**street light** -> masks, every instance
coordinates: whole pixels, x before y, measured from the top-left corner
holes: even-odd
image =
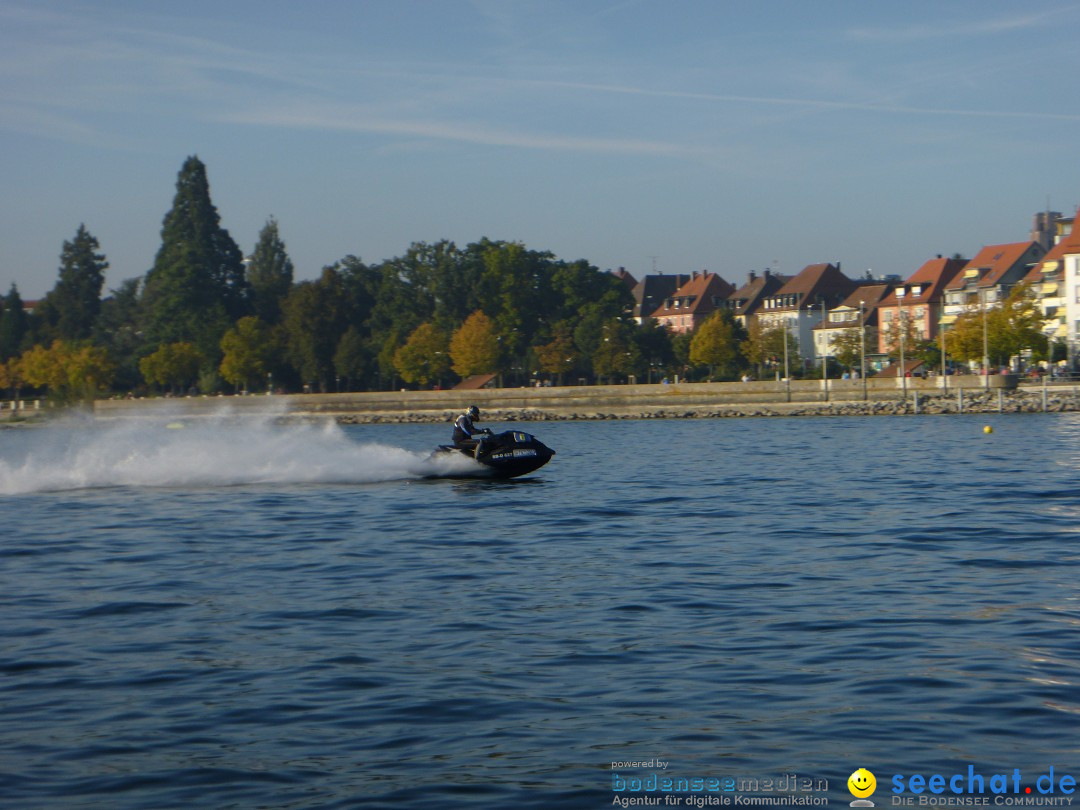
[[[905,288],[898,288],[896,292],[899,304],[898,317],[898,326],[900,341],[900,372],[902,379],[902,384],[903,396],[906,401],[906,373],[905,350],[905,331],[903,300],[906,294]]]
[[[941,348],[942,366],[943,392],[947,393],[948,389],[948,375],[945,325],[942,320],[938,321],[940,346]]]
[[[984,353],[983,360],[984,388],[989,390],[989,366],[988,343],[988,333],[987,316],[985,294],[989,290],[983,289],[979,289],[979,299],[982,312],[983,330],[983,343]]]
[[[788,317],[783,315],[783,323],[784,363],[785,379],[787,399],[790,403],[790,382],[789,359],[788,339],[789,321]]]
[[[822,341],[822,353],[823,383],[824,396],[826,403],[828,400],[828,381],[827,372],[828,356],[827,351],[829,342],[826,319],[826,303],[823,297],[821,303],[822,319],[821,323],[822,327],[821,333]]]
[[[865,309],[865,301],[860,300],[859,304],[860,308],[860,372],[862,383],[865,402],[868,398],[866,375],[865,331],[866,322]]]

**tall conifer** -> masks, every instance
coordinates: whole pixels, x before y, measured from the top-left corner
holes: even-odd
[[[101,295],[105,278],[105,271],[109,266],[104,255],[97,252],[100,247],[98,240],[88,232],[84,224],[81,224],[73,240],[63,242],[59,279],[42,304],[42,315],[47,318],[54,337],[69,341],[89,338],[101,309]]]
[[[161,233],[162,243],[145,283],[143,298],[146,337],[153,344],[192,341],[209,357],[219,357],[221,336],[230,325],[250,310],[250,290],[245,278],[241,251],[227,231],[220,226],[220,216],[211,201],[205,165],[194,155],[186,160],[178,176],[173,207],[165,216]]]
[[[0,314],[0,362],[20,353],[23,347],[24,338],[28,330],[28,320],[23,306],[23,302],[15,284],[11,284],[9,294],[3,298]]]
[[[276,220],[272,216],[261,231],[248,268],[247,280],[251,288],[254,313],[264,324],[273,325],[281,321],[282,303],[292,287],[293,279],[293,264],[280,237]]]

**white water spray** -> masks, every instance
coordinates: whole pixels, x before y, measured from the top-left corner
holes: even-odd
[[[429,459],[427,454],[376,443],[361,444],[352,440],[332,420],[322,424],[278,423],[276,413],[236,417],[226,411],[210,416],[191,417],[156,413],[151,417],[127,418],[109,423],[82,422],[18,431],[17,448],[0,446],[0,495],[118,486],[155,487],[197,487],[253,484],[366,483],[431,476],[466,475],[484,469],[464,456]]]

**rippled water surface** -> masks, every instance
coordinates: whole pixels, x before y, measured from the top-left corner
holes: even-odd
[[[304,427],[222,420],[96,424],[0,431],[0,620],[0,807],[80,808],[608,807],[612,802],[612,762],[660,757],[672,775],[773,777],[790,772],[827,780],[834,806],[847,806],[846,776],[862,765],[880,774],[966,770],[1079,771],[1080,656],[1078,564],[1080,416],[1030,415],[553,423],[524,425],[559,452],[550,465],[517,483],[424,479],[426,451],[447,438],[448,426]]]

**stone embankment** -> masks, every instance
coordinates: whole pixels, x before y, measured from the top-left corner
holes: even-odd
[[[447,423],[471,403],[481,407],[485,423],[579,420],[720,418],[739,417],[885,415],[1080,411],[1080,384],[1018,385],[1016,378],[1005,375],[987,380],[974,377],[951,378],[947,389],[938,384],[941,380],[876,380],[814,381],[597,386],[568,386],[551,388],[382,392],[98,401],[94,406],[95,416],[105,419],[135,416],[268,416],[290,420],[334,420],[346,424],[409,423]]]
[[[632,406],[602,409],[559,410],[487,408],[484,412],[484,422],[513,422],[639,419],[691,419],[802,416],[862,416],[975,413],[1023,413],[1080,411],[1080,394],[1047,395],[1045,406],[1041,392],[1012,391],[1014,392],[967,394],[961,398],[955,395],[918,395],[905,400],[777,403],[731,405],[658,407],[636,408]],[[338,413],[333,417],[341,424],[410,423],[451,422],[458,413],[452,410],[443,412],[424,411],[389,413]]]

